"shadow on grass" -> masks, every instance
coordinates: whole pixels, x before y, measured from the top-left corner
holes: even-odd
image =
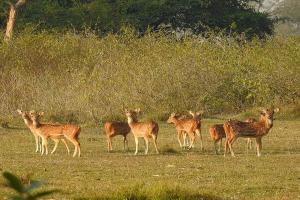
[[[207,194],[202,194],[198,192],[181,189],[178,187],[171,188],[167,187],[157,187],[150,189],[146,190],[143,186],[138,186],[140,187],[135,187],[121,190],[111,195],[106,195],[90,198],[77,198],[75,199],[81,200],[85,200],[89,199],[100,200],[104,199],[109,200],[117,199],[118,200],[125,200],[123,199],[130,200],[222,200],[222,198],[213,195]]]
[[[167,145],[168,146],[163,146],[160,151],[162,153],[160,154],[166,155],[173,154],[171,155],[176,154],[181,154],[181,152]]]

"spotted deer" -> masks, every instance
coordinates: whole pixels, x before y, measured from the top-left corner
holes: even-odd
[[[148,154],[149,139],[153,139],[154,144],[157,155],[159,153],[157,145],[157,139],[158,135],[159,127],[157,123],[153,121],[139,122],[137,117],[140,112],[140,109],[130,110],[125,109],[125,113],[127,117],[129,127],[130,127],[135,139],[136,148],[135,153],[136,156],[138,152],[138,139],[140,138],[144,138],[145,142],[145,154]]]
[[[226,138],[226,135],[223,126],[223,124],[215,124],[209,128],[209,133],[211,137],[214,142],[214,145],[216,154],[219,154],[220,152],[222,141],[223,138]],[[251,138],[247,138],[247,150],[252,148],[252,142]],[[246,122],[252,122],[250,123],[257,121],[253,118],[249,118],[244,121]],[[218,149],[217,147],[218,144]]]
[[[25,123],[25,124],[31,131],[34,136],[36,145],[36,152],[42,152],[42,140],[40,136],[35,132],[35,128],[33,127],[33,123],[31,118],[30,117],[29,112],[18,109],[17,111],[21,116]],[[56,150],[57,146],[59,142],[59,139],[54,138],[50,138],[55,142],[55,146],[51,152],[52,155]],[[68,146],[66,142],[62,137],[61,140],[65,145],[68,152],[69,155],[69,150]]]
[[[188,117],[184,115],[178,115],[174,113],[173,112],[167,121],[167,123],[173,123],[175,125],[177,137],[178,142],[180,146],[180,148],[184,148],[182,149],[188,148],[189,144],[190,143],[188,139],[187,132],[186,132],[178,127],[176,126],[176,122],[175,122],[176,120],[175,120],[171,118],[176,117],[177,120],[178,121],[188,119]]]
[[[196,119],[197,125],[197,129],[195,130],[196,134],[200,137],[200,140],[201,150],[203,150],[203,142],[201,130],[201,116],[203,113],[203,111],[194,112],[190,111],[189,112],[189,113],[192,117],[195,121]]]
[[[274,109],[263,109],[260,115],[260,119],[256,122],[244,122],[236,120],[230,120],[224,123],[224,128],[226,136],[225,146],[224,151],[224,156],[226,155],[228,147],[230,151],[232,156],[235,156],[233,150],[232,146],[238,137],[254,138],[256,139],[257,147],[257,156],[261,157],[262,141],[262,137],[268,134],[270,130],[273,126],[273,117],[274,113],[279,111],[280,110],[278,108]]]
[[[40,123],[40,118],[45,113],[41,112],[40,113],[36,112],[30,112],[30,117],[33,123],[33,128],[36,134],[38,134],[42,139],[42,156],[45,152],[46,156],[48,153],[48,138],[54,139],[58,139],[63,138],[69,140],[75,147],[73,155],[73,157],[75,157],[77,153],[79,158],[81,154],[80,144],[78,138],[81,130],[80,126],[71,124],[56,124]]]
[[[123,137],[123,142],[124,146],[123,148],[125,152],[126,147],[128,151],[128,143],[127,136],[130,132],[131,129],[130,128],[127,122],[122,122],[114,121],[112,122],[106,122],[104,125],[105,132],[107,139],[108,148],[108,152],[112,151],[112,138],[118,135],[122,135]]]
[[[172,113],[169,118],[168,117],[167,123],[171,123],[175,124],[175,126],[177,134],[177,138],[180,146],[182,147],[181,138],[184,135],[182,135],[184,132],[187,133],[191,141],[189,146],[188,149],[190,149],[193,147],[195,140],[195,134],[198,132],[201,136],[201,134],[200,130],[201,126],[200,120],[193,117],[194,118],[181,118],[174,113]],[[202,141],[202,137],[201,140],[201,149],[203,149]]]
[[[225,138],[226,137],[225,132],[223,126],[223,124],[216,124],[214,125],[209,128],[209,132],[211,137],[214,142],[214,145],[216,154],[219,154],[220,152],[222,140],[222,138]],[[218,145],[218,150],[217,147],[217,143]]]

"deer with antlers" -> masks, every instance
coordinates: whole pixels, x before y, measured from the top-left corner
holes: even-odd
[[[45,152],[46,156],[48,153],[48,138],[54,139],[58,139],[63,138],[69,140],[75,147],[73,155],[73,157],[75,157],[77,153],[79,158],[81,154],[80,145],[78,138],[81,130],[80,126],[71,124],[54,124],[40,123],[40,118],[45,113],[41,112],[40,113],[36,112],[30,112],[29,114],[32,121],[32,126],[35,133],[39,135],[42,139],[42,156]],[[57,146],[57,142],[56,145],[55,150]]]
[[[140,112],[141,112],[140,109],[130,110],[125,109],[125,113],[127,117],[129,127],[130,127],[135,139],[136,148],[135,153],[136,156],[138,152],[138,139],[140,138],[144,138],[145,142],[145,154],[148,154],[149,139],[153,139],[154,144],[157,155],[159,153],[157,145],[157,139],[159,128],[158,124],[156,122],[152,121],[143,122],[139,122],[137,117]]]
[[[273,117],[274,113],[279,111],[280,110],[278,108],[274,109],[263,109],[260,115],[260,117],[259,121],[255,122],[244,122],[236,120],[230,120],[224,123],[224,128],[226,136],[224,155],[225,156],[227,152],[228,147],[233,157],[235,156],[233,150],[232,146],[238,137],[254,138],[256,139],[257,147],[257,156],[261,157],[262,141],[262,137],[268,134],[270,130],[273,126]]]
[[[183,147],[181,141],[181,137],[184,136],[183,134],[187,133],[191,141],[189,146],[188,149],[190,149],[193,147],[195,140],[195,134],[197,134],[200,136],[201,146],[201,150],[203,150],[202,138],[201,131],[201,124],[200,117],[199,117],[201,113],[199,112],[194,113],[190,111],[190,113],[192,116],[192,118],[182,118],[176,115],[176,113],[172,113],[169,118],[168,117],[167,123],[171,123],[175,124],[176,131],[177,133],[177,137],[180,147]],[[184,138],[183,138],[184,140],[186,139]]]
[[[26,125],[31,131],[34,136],[36,145],[36,152],[42,152],[42,144],[41,137],[35,132],[35,128],[33,127],[33,123],[31,118],[30,117],[29,112],[18,109],[17,111],[19,115],[20,114],[24,121]],[[53,138],[51,138],[55,143],[55,145],[51,153],[52,155],[56,150],[57,146],[59,142],[59,139]],[[68,146],[66,142],[63,138],[60,139],[65,145],[68,153],[69,155],[69,151],[70,153]],[[33,112],[32,110],[31,112]]]
[[[122,122],[114,121],[112,122],[106,122],[104,125],[105,133],[107,138],[108,148],[108,152],[112,151],[112,138],[118,135],[122,135],[123,136],[124,152],[127,147],[127,151],[128,149],[128,143],[127,136],[130,132],[131,129],[130,128],[127,122]]]

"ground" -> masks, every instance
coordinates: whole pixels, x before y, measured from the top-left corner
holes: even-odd
[[[299,191],[300,171],[300,121],[282,121],[276,120],[274,126],[268,135],[263,138],[263,144],[262,157],[256,157],[255,148],[246,153],[246,139],[238,139],[234,146],[236,157],[215,155],[212,142],[208,133],[208,127],[212,124],[223,121],[217,120],[203,120],[202,132],[204,139],[204,151],[200,152],[199,143],[191,151],[184,151],[180,149],[175,136],[175,128],[171,125],[164,123],[160,123],[158,142],[161,154],[156,155],[153,144],[149,146],[149,155],[143,155],[144,143],[140,142],[140,154],[134,157],[134,140],[131,134],[129,138],[130,152],[122,152],[122,137],[115,137],[113,141],[114,152],[108,154],[106,146],[106,139],[101,128],[82,128],[80,139],[82,150],[82,158],[73,158],[67,155],[64,145],[60,143],[55,155],[42,156],[35,152],[34,138],[28,129],[21,125],[17,128],[5,129],[0,129],[0,172],[9,171],[21,176],[31,175],[33,179],[44,180],[45,184],[42,189],[60,189],[60,192],[50,197],[54,199],[92,199],[109,198],[134,199],[135,194],[138,200],[148,196],[153,199],[171,199],[175,198],[198,199],[300,199]],[[5,198],[13,192],[9,189],[1,187],[0,196]],[[166,189],[166,196],[159,196]],[[73,145],[69,144],[73,153]],[[50,142],[51,149],[54,142]],[[0,181],[4,181],[1,176]]]

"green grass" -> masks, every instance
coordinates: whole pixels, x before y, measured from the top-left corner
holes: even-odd
[[[133,155],[134,147],[133,135],[129,137],[130,152],[122,152],[122,140],[120,136],[113,139],[114,153],[106,153],[106,141],[101,128],[83,128],[80,137],[82,152],[82,158],[74,158],[67,156],[64,146],[61,142],[55,155],[41,156],[35,152],[34,139],[29,130],[22,126],[14,129],[0,129],[0,171],[10,171],[22,177],[32,173],[32,178],[46,181],[46,185],[41,189],[61,189],[61,193],[52,195],[56,199],[295,199],[300,198],[299,189],[300,143],[299,139],[300,125],[299,121],[276,121],[274,126],[269,135],[263,138],[263,154],[261,158],[256,157],[254,149],[246,154],[246,143],[245,139],[239,139],[234,146],[237,156],[233,158],[229,156],[215,155],[213,149],[213,145],[208,133],[208,126],[219,121],[215,120],[203,120],[204,152],[200,152],[198,142],[194,150],[187,151],[180,150],[175,135],[175,128],[171,125],[161,123],[158,141],[161,152],[160,156],[156,155],[152,144],[150,144],[150,156],[143,155],[143,142],[140,142],[140,153],[137,157]],[[13,192],[6,188],[0,188],[0,197],[7,196]],[[50,149],[54,144],[50,142]],[[4,181],[1,176],[0,182]]]

